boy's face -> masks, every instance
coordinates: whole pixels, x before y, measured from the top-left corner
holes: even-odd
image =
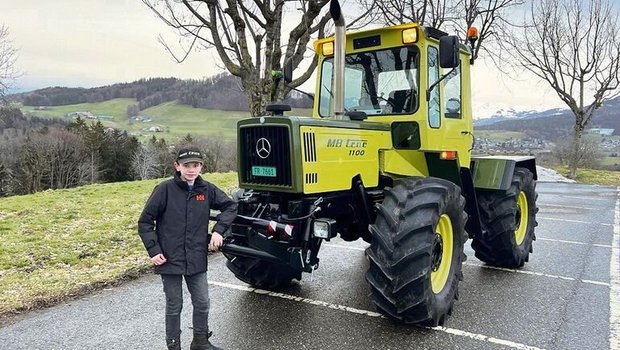
[[[184,181],[193,182],[200,174],[202,170],[203,164],[202,162],[189,162],[181,164],[175,161],[174,165],[176,170],[181,173],[181,177]]]

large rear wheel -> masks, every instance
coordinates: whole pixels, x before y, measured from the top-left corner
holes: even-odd
[[[513,268],[522,267],[529,259],[529,254],[533,251],[532,244],[535,239],[535,228],[537,224],[535,217],[538,210],[536,206],[537,195],[535,189],[536,184],[532,172],[525,168],[516,167],[510,188],[505,191],[492,191],[482,190],[477,192],[478,203],[484,233],[479,237],[474,237],[472,244],[476,257],[489,265]]]
[[[381,313],[405,323],[431,325],[442,325],[452,311],[454,301],[458,296],[458,285],[462,277],[462,264],[465,259],[463,247],[467,238],[464,229],[467,216],[464,210],[465,199],[461,196],[459,187],[448,181],[435,178],[411,178],[396,181],[393,188],[386,188],[384,202],[377,206],[377,217],[375,223],[371,225],[372,243],[366,251],[370,264],[366,277],[371,289],[373,302]]]

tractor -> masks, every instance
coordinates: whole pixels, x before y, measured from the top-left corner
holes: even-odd
[[[372,302],[381,313],[398,322],[431,326],[442,325],[451,313],[463,275],[464,245],[469,238],[476,257],[488,265],[510,268],[522,267],[532,251],[536,221],[536,169],[534,156],[472,156],[474,140],[470,82],[471,48],[475,39],[475,30],[470,31],[470,46],[440,30],[412,23],[356,32],[346,33],[344,20],[338,0],[332,0],[330,10],[335,26],[335,36],[316,40],[314,47],[318,60],[313,117],[284,115],[292,108],[283,104],[267,105],[269,115],[238,121],[238,174],[240,189],[233,194],[238,203],[238,215],[226,236],[222,251],[227,259],[227,266],[238,279],[258,288],[271,290],[284,288],[319,267],[319,253],[322,243],[338,236],[345,241],[365,240],[369,245],[365,251],[369,266],[366,276]],[[286,62],[282,76],[285,82],[291,82],[292,63]]]

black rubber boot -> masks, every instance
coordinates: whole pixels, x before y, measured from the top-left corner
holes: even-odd
[[[181,350],[181,346],[180,337],[176,337],[178,338],[171,339],[167,339],[166,344],[167,342],[167,349],[170,350]]]
[[[217,347],[210,343],[209,338],[212,334],[212,332],[206,331],[194,331],[194,334],[192,342],[190,346],[190,350],[222,350],[222,348]]]

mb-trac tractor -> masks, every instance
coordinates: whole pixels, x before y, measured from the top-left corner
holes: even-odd
[[[238,279],[258,288],[281,289],[319,266],[319,251],[322,243],[339,235],[345,241],[363,240],[369,243],[366,253],[369,263],[366,279],[370,287],[372,301],[383,315],[408,324],[441,325],[452,311],[466,257],[463,250],[468,237],[477,258],[489,265],[514,268],[522,267],[532,251],[536,221],[536,176],[535,158],[526,156],[471,156],[474,141],[470,84],[471,48],[440,30],[411,23],[347,34],[339,3],[332,0],[329,9],[336,26],[335,36],[317,40],[314,45],[318,60],[317,82],[312,117],[284,116],[290,107],[286,105],[266,106],[271,115],[238,121],[238,173],[240,188],[234,195],[238,203],[238,215],[222,247],[228,267]],[[289,61],[284,68],[284,80],[290,83],[292,67]],[[472,28],[468,38],[473,47],[476,33]]]

